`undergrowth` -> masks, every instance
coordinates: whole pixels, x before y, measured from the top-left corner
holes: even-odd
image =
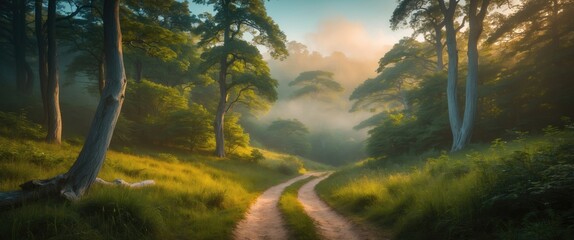
[[[385,228],[392,229],[397,239],[572,239],[574,235],[574,153],[574,135],[571,130],[558,131],[549,129],[543,137],[522,138],[511,141],[496,140],[489,146],[477,146],[472,150],[449,155],[444,153],[420,163],[399,168],[390,166],[387,162],[371,161],[337,173],[317,186],[320,194],[330,205],[347,214],[365,219]]]

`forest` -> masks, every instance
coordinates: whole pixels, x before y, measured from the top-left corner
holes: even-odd
[[[0,223],[0,239],[574,239],[574,0],[433,0],[355,1],[201,0],[1,0],[0,5]]]

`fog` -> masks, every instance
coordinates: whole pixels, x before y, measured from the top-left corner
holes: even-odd
[[[365,80],[376,76],[378,61],[391,46],[382,44],[382,36],[372,36],[361,24],[350,21],[342,17],[335,17],[322,21],[315,31],[307,35],[307,45],[292,41],[288,43],[289,57],[284,60],[268,60],[272,75],[279,83],[279,99],[268,113],[258,118],[263,122],[270,122],[279,119],[297,119],[304,123],[312,131],[335,131],[346,134],[350,138],[361,140],[366,136],[366,131],[356,131],[351,128],[372,114],[363,112],[349,113],[351,103],[348,99],[354,89]],[[302,71],[324,70],[334,73],[334,80],[338,82],[345,88],[337,100],[330,102],[323,102],[309,98],[292,100],[288,98],[295,88],[287,86],[289,82],[294,80]]]

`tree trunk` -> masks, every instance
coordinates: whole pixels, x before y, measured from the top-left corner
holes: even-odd
[[[480,12],[477,13],[478,9],[478,0],[470,0],[469,7],[469,33],[467,54],[468,60],[466,84],[466,91],[465,108],[463,122],[460,132],[460,138],[453,145],[453,151],[457,151],[462,149],[469,143],[471,138],[477,111],[478,99],[478,75],[479,61],[478,42],[483,29],[483,21],[486,15],[486,14],[490,0],[482,0],[481,4]]]
[[[453,140],[453,147],[450,149],[453,150],[456,143],[460,137],[459,131],[461,124],[457,94],[458,72],[458,55],[456,34],[456,30],[454,26],[454,15],[457,4],[457,0],[449,0],[449,6],[447,8],[443,0],[440,0],[441,8],[444,17],[446,32],[446,39],[448,59],[447,95],[449,117],[449,121]]]
[[[12,25],[13,29],[13,35],[14,53],[16,69],[16,82],[17,88],[21,93],[30,94],[32,93],[33,83],[33,78],[31,68],[26,60],[26,44],[27,40],[26,33],[26,0],[13,0],[12,6],[13,14]]]
[[[61,144],[62,123],[59,100],[59,73],[57,57],[57,46],[55,34],[56,10],[56,0],[49,0],[48,7],[47,30],[48,50],[47,48],[48,76],[47,92],[48,106],[48,125],[46,141],[50,143]]]
[[[43,123],[47,128],[48,120],[48,110],[49,112],[48,103],[48,95],[47,91],[48,87],[48,76],[47,53],[47,47],[45,31],[43,18],[42,13],[43,9],[42,0],[35,0],[35,32],[37,41],[38,55],[38,69],[40,84],[40,90],[43,108]]]
[[[216,147],[215,152],[216,156],[221,158],[225,157],[225,148],[224,123],[225,111],[227,103],[227,98],[226,85],[220,81],[219,86],[220,84],[220,97],[214,122],[214,128],[216,143]]]
[[[220,60],[220,67],[218,83],[220,96],[215,118],[214,123],[214,130],[215,134],[216,144],[215,152],[216,156],[221,158],[225,157],[225,147],[224,124],[224,116],[226,112],[226,107],[228,98],[227,87],[227,70],[228,66],[227,57],[227,46],[231,40],[230,33],[230,25],[229,16],[228,1],[222,1],[222,6],[224,14],[227,20],[225,26],[223,47],[225,51]]]
[[[87,137],[83,147],[76,161],[68,172],[50,179],[41,181],[36,180],[21,184],[22,191],[4,193],[0,193],[0,205],[14,204],[28,199],[60,194],[70,200],[75,200],[81,197],[93,183],[104,161],[124,99],[124,95],[127,82],[124,69],[119,21],[119,0],[104,0],[104,44],[106,61],[106,86],[101,97]]]
[[[125,92],[127,81],[125,74],[121,41],[122,37],[119,20],[119,0],[105,0],[104,5],[104,37],[106,85],[97,108],[90,130],[83,148],[78,158],[70,170],[66,173],[68,180],[63,190],[63,194],[68,198],[81,197],[94,181],[102,166],[121,110],[125,96]]]

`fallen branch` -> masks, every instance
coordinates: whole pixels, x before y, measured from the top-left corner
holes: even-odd
[[[111,182],[106,181],[100,178],[96,178],[94,182],[105,185],[109,185],[122,186],[130,188],[138,188],[155,185],[155,181],[153,180],[145,180],[140,182],[132,183],[127,182],[121,179],[116,179]]]

